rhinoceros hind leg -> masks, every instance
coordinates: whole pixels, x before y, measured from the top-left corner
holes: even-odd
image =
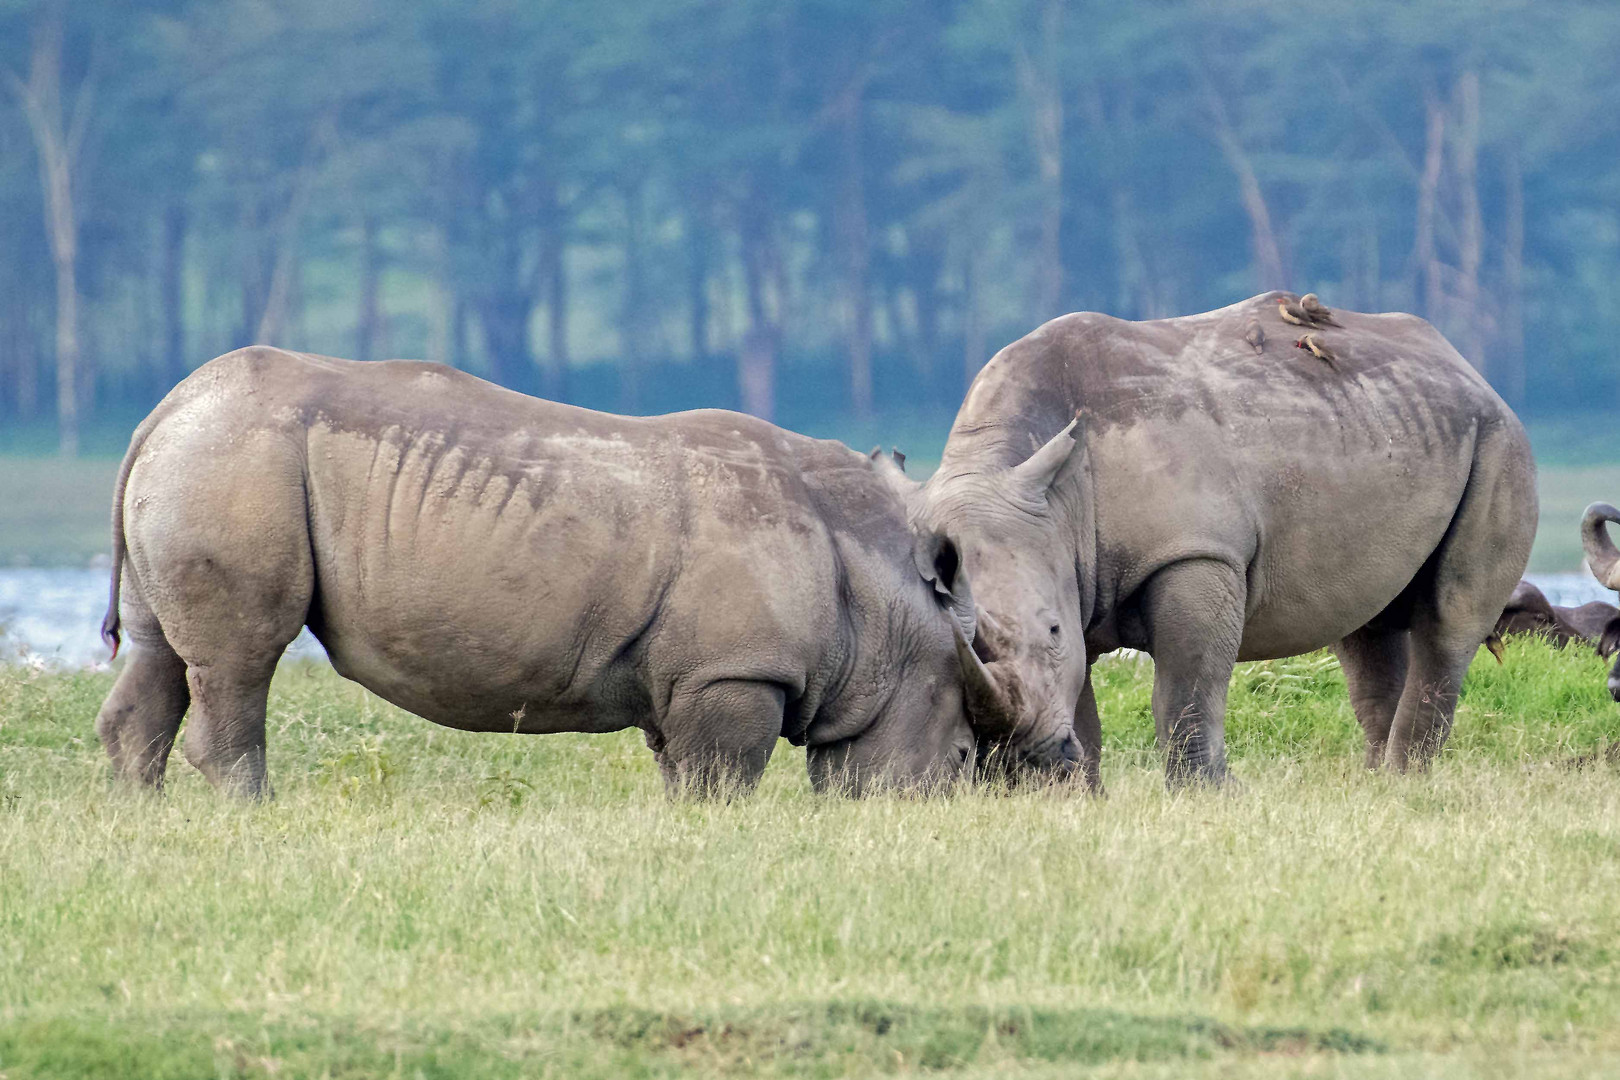
[[[219,788],[254,799],[269,796],[265,762],[265,717],[269,683],[281,654],[307,620],[314,593],[314,568],[301,461],[274,432],[243,433],[222,450],[206,439],[216,439],[210,428],[197,446],[182,440],[138,464],[130,482],[136,508],[128,525],[132,564],[138,569],[142,591],[174,652],[185,661],[190,707],[182,743],[186,758]],[[140,512],[141,498],[151,510]]]
[[[1349,635],[1335,645],[1334,649],[1346,678],[1351,703],[1366,738],[1366,766],[1374,770],[1383,764],[1391,729],[1406,682],[1408,663],[1408,633],[1403,629],[1365,626]]]
[[[1426,768],[1443,747],[1449,735],[1463,678],[1477,645],[1463,646],[1436,640],[1433,634],[1414,628],[1408,677],[1391,729],[1384,759],[1385,766],[1396,772]]]
[[[1409,673],[1386,747],[1385,765],[1396,771],[1426,767],[1443,748],[1450,731],[1463,678],[1482,641],[1490,633],[1527,562],[1537,523],[1534,477],[1522,430],[1482,434],[1476,465],[1450,528],[1432,558],[1414,598],[1411,616]]]
[[[785,694],[780,686],[762,681],[722,680],[675,692],[660,727],[664,743],[657,756],[670,796],[680,798],[711,798],[750,793],[758,783],[782,729]]]
[[[184,661],[173,651],[135,588],[125,587],[123,626],[131,642],[128,657],[97,717],[96,730],[120,778],[156,789],[162,788],[167,760],[189,701]]]
[[[251,799],[263,799],[271,796],[267,773],[265,728],[268,692],[278,654],[266,664],[191,666],[185,671],[192,704],[183,744],[186,759],[217,787],[229,793]]]

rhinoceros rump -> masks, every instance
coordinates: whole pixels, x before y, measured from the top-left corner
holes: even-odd
[[[1071,723],[1083,746],[1088,778],[1096,784],[1100,729],[1089,666],[1097,656],[1123,646],[1146,650],[1156,661],[1153,710],[1171,781],[1224,776],[1224,708],[1234,661],[1287,656],[1335,644],[1366,739],[1369,763],[1402,769],[1427,762],[1447,738],[1462,675],[1525,567],[1537,517],[1533,462],[1522,425],[1482,378],[1426,321],[1410,316],[1338,312],[1342,328],[1318,331],[1338,357],[1331,367],[1288,347],[1291,338],[1272,292],[1211,313],[1134,324],[1091,312],[1057,318],[999,352],[976,378],[958,414],[938,470],[921,490],[903,485],[920,549],[949,538],[959,551],[981,613],[978,626],[997,626],[1001,640],[973,644],[978,670],[963,657],[976,724],[999,723],[1012,750],[1041,763]],[[1013,687],[999,698],[999,718],[982,716],[986,688]],[[1255,322],[1269,343],[1257,353],[1244,335]]]
[[[923,783],[960,774],[975,744],[963,708],[950,604],[917,574],[902,506],[865,456],[734,413],[708,411],[649,418],[618,417],[528,398],[446,367],[410,362],[357,363],[254,347],[213,360],[178,385],[137,430],[122,468],[114,506],[115,570],[105,635],[117,650],[120,592],[132,652],[98,718],[97,729],[119,772],[157,787],[184,714],[186,757],[214,783],[250,796],[266,795],[265,718],[268,683],[284,647],[307,624],[340,673],[415,714],[451,727],[488,732],[605,732],[640,727],[672,787],[754,783],[780,735],[807,746],[811,776],[819,788]]]

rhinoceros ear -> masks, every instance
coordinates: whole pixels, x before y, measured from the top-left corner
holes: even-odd
[[[1078,412],[1074,419],[1023,462],[1010,470],[1012,474],[1028,491],[1043,494],[1079,444],[1079,440],[1072,436],[1081,419]]]
[[[919,575],[932,586],[936,602],[947,610],[968,641],[973,641],[976,631],[976,609],[958,547],[949,537],[937,532],[925,532],[915,536],[913,554]]]
[[[910,479],[904,472],[905,455],[895,449],[885,456],[880,447],[874,447],[868,456],[874,471],[901,497],[902,501],[909,501],[911,497],[922,485]]]

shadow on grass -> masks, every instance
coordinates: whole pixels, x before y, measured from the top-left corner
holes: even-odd
[[[837,1002],[683,1014],[624,1008],[462,1022],[406,1019],[394,1024],[330,1016],[272,1020],[247,1014],[75,1016],[0,1024],[0,1072],[11,1080],[27,1077],[141,1076],[155,1080],[204,1076],[355,1077],[379,1075],[455,1077],[667,1075],[685,1071],[816,1075],[946,1069],[1014,1060],[1069,1064],[1208,1058],[1222,1054],[1331,1052],[1351,1054],[1384,1051],[1377,1040],[1344,1029],[1247,1028],[1196,1017],[1159,1017],[1090,1009],[951,1009]]]

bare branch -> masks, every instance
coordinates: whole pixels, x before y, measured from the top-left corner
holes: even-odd
[[[99,37],[92,42],[86,71],[81,81],[70,112],[65,141],[65,151],[70,161],[77,161],[89,127],[101,65],[103,51]]]

